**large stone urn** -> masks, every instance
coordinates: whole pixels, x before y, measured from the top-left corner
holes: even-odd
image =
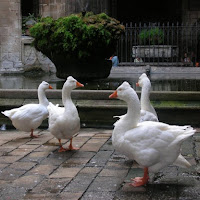
[[[91,79],[97,79],[106,78],[109,76],[111,68],[112,68],[112,61],[107,59],[102,58],[97,56],[91,58],[87,60],[81,61],[72,57],[67,57],[64,55],[54,55],[50,56],[51,61],[53,62],[56,68],[56,77],[65,79],[69,76],[72,76],[77,79],[86,79],[84,80]]]

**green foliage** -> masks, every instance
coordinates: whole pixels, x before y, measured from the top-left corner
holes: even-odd
[[[29,12],[28,16],[22,16],[22,34],[26,34],[26,31],[29,27],[30,26],[39,21],[40,21],[40,18],[42,18],[38,16],[37,18],[34,14],[30,14]]]
[[[92,56],[97,55],[106,58],[110,57],[110,56],[116,48],[117,42],[121,35],[124,31],[124,26],[119,23],[116,19],[110,17],[104,13],[99,14],[95,15],[89,11],[84,17],[82,14],[74,14],[64,17],[55,20],[50,17],[43,18],[30,29],[31,36],[35,38],[33,43],[37,50],[42,51],[45,55],[49,56],[52,54],[60,54],[79,59],[86,59]]]
[[[157,27],[156,28],[152,28],[148,30],[147,29],[143,29],[140,33],[139,35],[139,39],[141,44],[151,45],[155,45],[162,44],[164,40],[164,34],[163,30],[162,30]]]

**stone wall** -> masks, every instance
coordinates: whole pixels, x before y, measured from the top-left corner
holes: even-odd
[[[102,12],[109,13],[110,11],[110,1],[106,0],[40,0],[40,9],[39,7],[40,13],[43,17],[50,16],[56,19],[63,16],[69,15],[73,13],[77,13],[83,11],[81,10],[92,11],[95,13],[99,13]]]
[[[95,13],[96,14],[102,12],[104,12],[108,14],[110,13],[110,1],[108,0],[66,0],[66,15],[73,14],[71,13],[76,13],[80,12],[84,10],[87,11],[91,11]]]
[[[21,0],[0,0],[0,73],[7,73],[5,72],[14,73],[18,73],[33,67],[41,67],[44,71],[48,71],[55,72],[55,67],[53,63],[49,59],[39,52],[34,49],[36,48],[31,47],[30,42],[31,44],[31,39],[25,38],[22,36],[21,25]],[[56,11],[52,12],[52,16],[56,18],[64,12],[59,12],[55,15]],[[54,10],[50,2],[49,8]],[[48,15],[48,13],[44,11],[44,15]],[[57,0],[57,2],[62,2],[62,0]],[[58,4],[57,7],[61,10]]]
[[[42,70],[47,72],[51,72],[55,73],[56,71],[55,65],[52,63],[50,59],[40,52],[35,49],[31,44],[33,40],[33,38],[28,36],[22,36],[22,62],[24,65],[24,71],[26,71],[30,70],[34,68],[38,68],[42,69]]]
[[[25,42],[22,37],[21,26],[21,0],[0,0],[0,73],[7,72],[21,72],[28,67],[37,65],[42,67],[46,70],[55,71],[55,67],[47,58],[43,56],[33,48],[29,45],[31,44]],[[113,16],[116,17],[117,0],[39,0],[39,14],[43,17],[50,16],[56,19],[60,17],[68,15],[72,13],[76,13],[80,12],[84,10],[88,11],[92,11],[96,13],[104,12]],[[182,6],[181,10],[182,14],[183,22],[187,22],[192,24],[195,23],[198,18],[200,18],[200,9],[196,10],[189,10],[188,5],[188,0],[182,0]],[[198,0],[194,0],[197,2],[198,4]]]
[[[41,16],[43,17],[50,16],[54,18],[54,19],[58,19],[57,18],[65,16],[65,10],[66,4],[66,0],[40,0],[39,11]]]
[[[182,22],[185,24],[194,24],[196,23],[199,18],[200,20],[200,11],[198,7],[195,11],[195,9],[190,9],[188,0],[182,0],[182,9],[181,7],[182,13]]]
[[[0,72],[3,72],[8,70],[11,71],[19,71],[23,70],[23,66],[21,60],[21,23],[20,0],[0,0]]]

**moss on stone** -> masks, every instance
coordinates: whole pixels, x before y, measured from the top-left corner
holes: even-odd
[[[156,108],[198,108],[199,110],[200,106],[200,101],[152,101],[152,105]]]

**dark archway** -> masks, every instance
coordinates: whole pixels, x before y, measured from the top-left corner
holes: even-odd
[[[39,15],[39,0],[21,0],[21,10],[22,16],[29,16],[29,12],[31,14],[34,14],[35,17]]]
[[[122,22],[131,22],[129,21],[136,22],[140,22],[144,23],[153,22],[162,22],[160,23],[166,22],[174,22],[181,21],[181,0],[172,0],[162,1],[158,0],[144,1],[140,1],[118,0],[117,3],[117,18]]]

